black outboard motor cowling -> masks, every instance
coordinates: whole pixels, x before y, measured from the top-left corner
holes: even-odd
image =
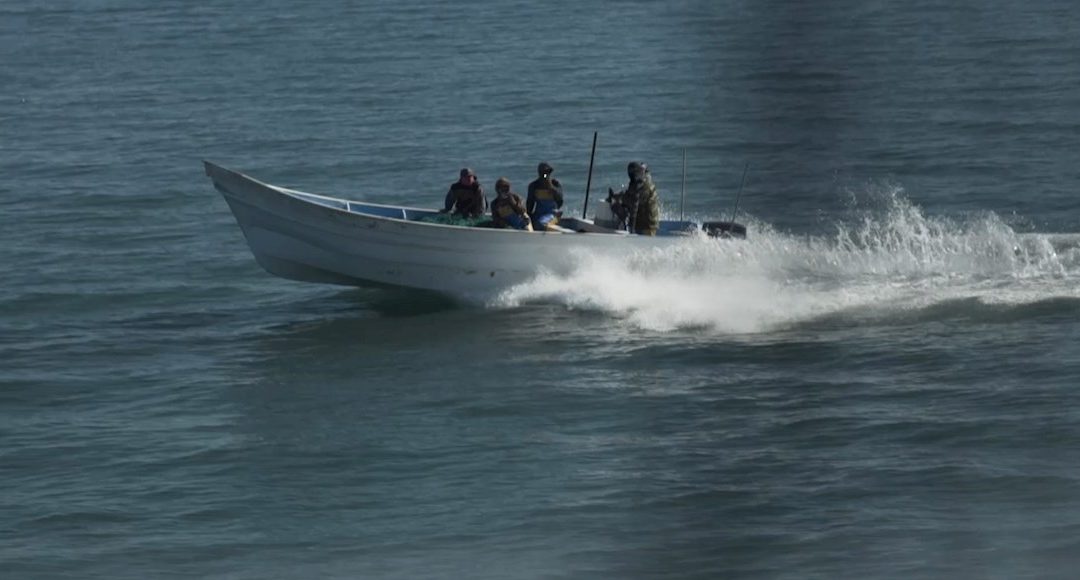
[[[733,222],[724,221],[703,222],[702,228],[709,237],[746,239],[747,229],[745,225]]]

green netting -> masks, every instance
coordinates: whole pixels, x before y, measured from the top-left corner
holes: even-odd
[[[420,217],[417,221],[447,225],[469,227],[491,227],[492,223],[490,217],[484,216],[473,218],[452,215],[450,214],[439,214]]]

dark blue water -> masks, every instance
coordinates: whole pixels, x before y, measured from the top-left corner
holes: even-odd
[[[1080,561],[1080,230],[1080,22],[1069,2],[598,2],[343,3],[7,0],[0,8],[0,555],[3,578],[1072,578]],[[523,187],[542,158],[555,165],[574,211],[582,206],[592,131],[600,131],[594,190],[620,185],[628,159],[648,161],[670,215],[678,215],[683,149],[688,158],[686,214],[727,218],[745,165],[751,164],[739,211],[752,228],[746,244],[694,243],[621,261],[585,260],[571,276],[543,275],[484,304],[422,294],[306,285],[273,278],[256,266],[227,207],[201,172],[204,157],[295,189],[384,202],[435,206],[462,164],[474,167],[487,187],[501,174]]]

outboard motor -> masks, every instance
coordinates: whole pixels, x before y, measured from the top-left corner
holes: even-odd
[[[703,222],[702,228],[709,237],[746,239],[747,230],[745,225],[727,221]]]
[[[599,226],[617,230],[626,230],[629,216],[629,211],[621,202],[621,195],[614,193],[609,187],[609,193],[604,202],[599,204],[594,217],[594,223]]]
[[[617,223],[617,219],[611,208],[610,198],[596,205],[593,221],[595,225],[611,229],[615,229]]]

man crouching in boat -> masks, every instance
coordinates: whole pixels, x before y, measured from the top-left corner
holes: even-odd
[[[441,213],[450,213],[454,216],[466,218],[479,218],[486,213],[488,205],[486,198],[474,172],[468,168],[463,168],[460,172],[459,180],[451,185],[445,197],[445,206]]]
[[[551,177],[554,168],[546,162],[541,162],[538,166],[538,178],[529,184],[526,203],[528,212],[537,229],[548,229],[555,226],[561,213],[560,209],[563,205],[564,199],[561,185],[558,180]]]
[[[524,203],[520,195],[511,192],[511,184],[504,176],[496,180],[495,187],[497,196],[491,203],[491,212],[495,227],[504,228],[512,228],[520,230],[533,231]]]
[[[654,236],[657,232],[660,220],[660,211],[658,194],[646,164],[635,161],[628,164],[627,171],[630,182],[625,190],[617,194],[609,190],[609,202],[619,221],[626,224],[628,230],[640,235]]]

